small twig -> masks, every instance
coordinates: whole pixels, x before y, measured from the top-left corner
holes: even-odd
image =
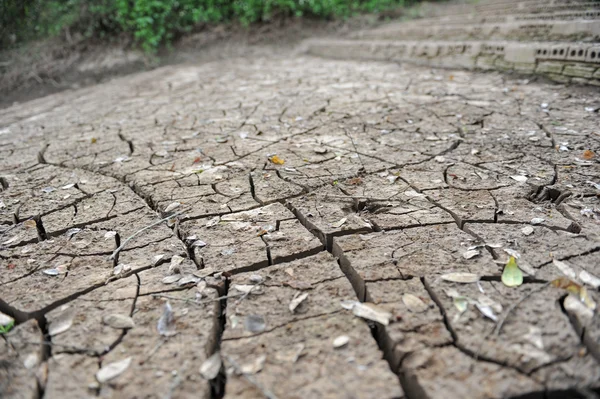
[[[507,310],[501,319],[497,324],[495,329],[493,331],[494,337],[498,337],[500,333],[504,323],[511,312],[518,306],[533,294],[541,291],[547,287],[552,283],[548,282],[537,288],[531,291],[512,304]]]
[[[137,231],[133,234],[125,239],[123,243],[117,248],[113,252],[108,259],[113,260],[120,252],[126,245],[127,243],[141,233],[155,226],[176,216],[180,215],[190,209],[188,208],[180,211],[162,219],[156,222]]]
[[[245,373],[237,363],[230,356],[224,355],[225,358],[230,365],[234,368],[237,373],[241,375],[249,382],[262,392],[264,396],[268,399],[277,399],[276,395],[266,388],[261,385],[252,375]]]
[[[142,359],[139,363],[141,365],[148,361],[158,350],[168,339],[166,338],[164,338],[151,350],[145,358],[146,359]]]

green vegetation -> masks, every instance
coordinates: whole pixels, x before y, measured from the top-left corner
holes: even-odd
[[[159,45],[169,43],[177,36],[190,31],[199,24],[238,21],[244,25],[260,22],[264,22],[276,17],[302,16],[325,19],[349,17],[358,13],[379,12],[403,5],[406,0],[0,0],[0,45],[5,46],[34,39],[54,36],[66,31],[69,34],[80,33],[89,38],[107,39],[125,34],[131,35],[144,50],[154,53]]]

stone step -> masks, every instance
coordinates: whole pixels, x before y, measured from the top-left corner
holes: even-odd
[[[319,56],[340,59],[352,59],[406,62],[433,67],[512,71],[523,73],[532,73],[543,74],[556,81],[590,84],[600,86],[600,43],[591,44],[587,43],[533,42],[525,43],[506,41],[406,41],[321,39],[306,41],[306,46],[308,53]]]
[[[526,41],[582,41],[591,42],[600,40],[600,21],[586,20],[578,20],[576,21],[529,21],[475,24],[458,24],[446,25],[442,24],[416,25],[410,25],[402,23],[391,24],[378,29],[358,32],[350,37],[355,39],[378,40],[454,40],[458,41],[473,40],[503,40]]]

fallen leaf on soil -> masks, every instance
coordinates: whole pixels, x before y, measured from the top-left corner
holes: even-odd
[[[544,222],[546,220],[542,218],[534,218],[531,220],[531,224],[536,225],[538,225]]]
[[[461,272],[454,273],[448,273],[440,276],[441,279],[446,281],[462,283],[473,283],[479,281],[479,276],[475,274],[471,273]]]
[[[167,337],[172,336],[176,334],[175,328],[174,317],[174,313],[171,306],[167,300],[164,307],[163,312],[160,317],[157,324],[157,328],[160,335]]]
[[[132,358],[128,356],[128,358],[116,362],[110,363],[102,367],[96,374],[96,378],[98,382],[103,383],[115,378],[122,374],[131,364]]]
[[[289,309],[293,315],[293,313],[295,313],[296,308],[302,304],[308,297],[308,293],[299,294],[297,293],[292,300],[289,305]]]
[[[551,281],[551,285],[557,288],[561,288],[573,294],[578,295],[580,301],[586,305],[589,309],[596,310],[596,304],[589,294],[586,288],[576,283],[565,277],[561,277]]]
[[[181,273],[181,269],[180,265],[184,262],[184,258],[178,255],[174,255],[171,259],[170,265],[169,268],[169,273],[173,274],[177,274]]]
[[[266,354],[265,356],[264,354],[259,356],[253,361],[252,362],[241,365],[240,369],[243,374],[249,375],[253,375],[259,373],[263,368],[264,364],[266,360]]]
[[[453,298],[453,303],[454,305],[460,313],[461,314],[465,312],[467,310],[468,306],[468,300],[466,297],[462,296],[458,296]]]
[[[116,329],[130,329],[136,326],[132,318],[128,316],[117,314],[110,314],[104,316],[102,320],[104,324]]]
[[[480,251],[475,249],[471,250],[467,250],[467,251],[463,253],[463,257],[468,260],[479,255],[480,255]]]
[[[594,315],[594,311],[581,302],[577,296],[573,294],[569,294],[565,299],[563,305],[565,310],[570,314],[575,316],[579,321],[582,327],[586,327],[592,320]]]
[[[576,279],[576,275],[575,271],[566,263],[555,259],[553,261],[553,265],[559,269],[564,275],[571,279]]]
[[[512,178],[512,179],[519,182],[526,182],[528,177],[520,175],[515,175],[510,177]]]
[[[331,227],[336,228],[338,228],[345,224],[347,220],[347,218],[343,218],[336,222],[331,224]]]
[[[170,275],[163,278],[162,283],[165,284],[172,284],[180,280],[183,277],[179,274],[174,274],[176,275]]]
[[[503,309],[502,305],[491,298],[483,294],[478,296],[477,303],[478,303],[483,306],[490,307],[493,311],[497,313],[501,313]]]
[[[588,160],[594,158],[595,154],[593,151],[589,150],[585,150],[582,155],[582,158]]]
[[[220,222],[220,218],[221,217],[217,216],[208,221],[205,226],[209,228],[214,226],[218,224]]]
[[[48,330],[48,334],[51,336],[55,336],[64,332],[71,328],[75,314],[74,310],[66,310],[56,319],[50,323]]]
[[[202,377],[207,380],[211,380],[217,377],[221,368],[222,364],[222,360],[219,352],[215,352],[214,354],[204,361],[200,367],[199,371]]]
[[[167,213],[168,213],[179,207],[182,204],[179,202],[173,202],[165,208],[164,212]]]
[[[517,264],[515,257],[511,256],[508,261],[503,271],[501,279],[504,285],[508,287],[516,287],[520,286],[523,282],[523,275]]]
[[[534,233],[534,230],[532,226],[527,226],[523,228],[522,227],[521,232],[526,236],[528,236]]]
[[[485,316],[495,322],[497,322],[497,317],[494,313],[493,309],[489,306],[483,305],[477,302],[475,305],[480,312]]]
[[[333,347],[337,349],[338,348],[340,348],[348,344],[350,340],[350,338],[349,337],[345,335],[343,335],[336,337],[333,341]]]
[[[418,297],[410,293],[406,293],[402,295],[402,300],[404,304],[408,309],[410,311],[414,313],[420,313],[425,311],[428,309],[428,305],[422,300]]]
[[[387,326],[392,316],[392,314],[386,311],[371,303],[366,303],[356,302],[352,309],[354,315],[362,318],[374,321]]]
[[[281,158],[280,159],[277,155],[273,155],[273,156],[269,158],[269,161],[274,164],[281,165],[282,165],[286,162]]]
[[[597,289],[600,285],[600,278],[597,277],[591,274],[584,270],[585,271],[581,271],[579,275],[579,279],[584,283],[593,287]]]
[[[23,222],[24,227],[29,228],[36,228],[37,225],[36,224],[35,220],[31,219]]]

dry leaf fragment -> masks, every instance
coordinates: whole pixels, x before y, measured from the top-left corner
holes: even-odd
[[[171,306],[168,300],[165,304],[162,315],[160,317],[157,324],[157,328],[160,335],[167,337],[172,336],[176,334],[175,327],[175,323],[174,313]]]
[[[299,306],[307,299],[309,294],[307,293],[300,294],[296,293],[296,294],[292,300],[289,305],[289,310],[291,311],[292,315],[298,307]]]
[[[515,257],[511,256],[508,261],[501,276],[501,280],[504,285],[508,287],[516,287],[520,286],[523,282],[523,275],[517,264]]]
[[[461,283],[474,283],[479,281],[479,276],[475,274],[471,273],[461,272],[454,273],[448,273],[440,276],[441,279],[447,281]]]
[[[51,337],[62,333],[66,331],[71,328],[75,314],[75,311],[71,310],[66,310],[55,320],[51,322],[48,329],[48,333]]]
[[[576,317],[582,326],[582,327],[586,327],[592,320],[594,315],[594,311],[588,307],[574,294],[569,294],[565,299],[563,305],[565,310],[570,314]]]
[[[179,207],[182,204],[179,202],[173,202],[166,207],[164,211],[166,213],[168,213]]]
[[[331,224],[331,227],[336,228],[338,228],[345,224],[347,220],[347,218],[343,217],[345,218],[343,218],[336,222]]]
[[[132,359],[133,358],[129,357],[117,362],[110,363],[102,367],[96,374],[96,378],[98,382],[103,383],[115,378],[122,374],[131,364]]]
[[[534,230],[532,226],[527,226],[523,228],[522,227],[521,232],[526,236],[528,236],[534,233]]]
[[[116,329],[130,329],[136,326],[132,318],[128,316],[117,314],[110,314],[103,316],[102,320],[104,324]]]
[[[36,228],[36,221],[32,219],[30,219],[23,222],[24,227],[29,228]]]
[[[377,322],[383,325],[388,325],[389,321],[392,317],[392,314],[386,311],[371,303],[366,303],[356,302],[352,309],[354,315],[362,318]]]
[[[219,352],[215,352],[215,353],[203,362],[199,370],[202,377],[207,380],[211,380],[217,377],[221,368],[222,364],[222,360]]]
[[[343,335],[336,337],[333,341],[333,347],[337,349],[345,346],[349,343],[350,339],[349,337],[345,335]]]
[[[586,160],[592,160],[590,159],[594,158],[595,154],[594,152],[588,149],[589,150],[585,150],[582,155],[582,158]]]
[[[476,249],[472,249],[474,250],[467,250],[467,251],[463,253],[463,257],[468,260],[479,255],[480,255],[480,251]]]
[[[512,178],[512,179],[519,182],[526,182],[528,177],[520,175],[515,175],[510,177]]]
[[[559,269],[564,275],[571,279],[575,279],[576,278],[576,274],[574,270],[566,263],[558,260],[557,259],[553,259],[553,265]]]
[[[480,312],[485,316],[495,322],[497,322],[497,317],[494,313],[493,309],[489,306],[483,305],[476,301],[475,305]]]
[[[273,155],[273,156],[269,158],[269,161],[274,164],[281,165],[282,165],[286,162],[284,160],[276,155]]]
[[[244,326],[247,331],[254,333],[256,333],[264,331],[266,327],[266,322],[263,316],[259,315],[247,315],[244,320]]]
[[[557,288],[561,288],[573,294],[578,295],[580,301],[586,305],[589,309],[596,310],[596,304],[589,294],[586,288],[576,283],[565,277],[561,277],[552,281],[551,285]]]
[[[169,268],[169,273],[173,274],[177,274],[181,273],[181,267],[180,267],[184,260],[184,258],[178,255],[174,255],[171,259],[170,265]]]
[[[579,275],[579,279],[585,284],[589,285],[596,289],[600,286],[600,278],[597,277],[591,274],[584,270],[582,271],[581,271]]]
[[[429,307],[425,302],[415,295],[408,293],[402,295],[402,300],[404,304],[408,309],[410,311],[414,313],[420,313],[426,311]]]
[[[266,360],[266,354],[265,356],[264,354],[259,356],[253,361],[252,362],[241,365],[240,370],[243,374],[248,375],[253,375],[259,373],[263,368],[264,364]]]

